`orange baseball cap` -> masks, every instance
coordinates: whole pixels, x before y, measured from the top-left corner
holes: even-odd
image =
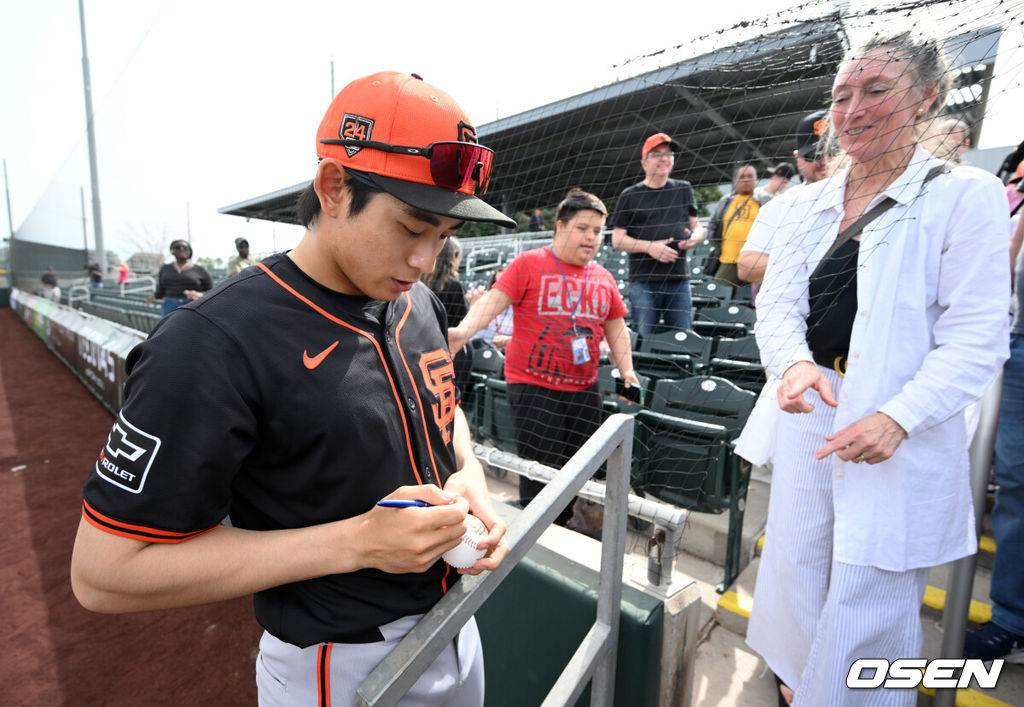
[[[642,159],[646,157],[651,150],[663,144],[669,144],[673,152],[680,152],[680,146],[670,136],[665,133],[657,133],[647,138],[644,143],[642,149]]]
[[[330,105],[317,131],[316,148],[318,157],[336,159],[356,178],[369,182],[415,208],[463,220],[490,222],[514,228],[516,222],[474,195],[487,180],[494,153],[478,143],[475,129],[462,109],[449,95],[413,74],[381,72],[352,81],[339,92]]]

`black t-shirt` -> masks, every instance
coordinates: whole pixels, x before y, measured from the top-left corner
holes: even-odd
[[[435,292],[442,304],[446,313],[449,327],[454,327],[459,325],[468,312],[468,305],[462,283],[457,278],[449,278],[439,292]],[[460,350],[452,353],[457,385],[461,398],[465,398],[468,392],[469,383],[471,378],[472,358],[467,344]]]
[[[853,323],[857,312],[857,276],[859,241],[850,238],[825,260],[815,275],[810,278],[808,287],[809,311],[806,319],[807,325],[806,342],[814,354],[826,356],[848,356],[849,347]]]
[[[202,298],[175,310],[129,356],[125,403],[84,490],[86,519],[103,530],[147,541],[183,542],[218,525],[227,514],[236,527],[261,530],[305,527],[360,515],[402,484],[445,483],[456,468],[451,439],[457,401],[443,315],[437,299],[421,283],[389,304],[324,289],[301,272],[288,257],[278,254],[228,280]],[[376,627],[400,617],[427,611],[459,577],[442,560],[422,574],[391,574],[371,569],[322,577],[265,590],[254,595],[257,620],[276,637],[302,647],[321,642],[364,642],[381,639]]]
[[[448,325],[453,328],[459,325],[468,312],[468,306],[465,295],[465,290],[461,282],[455,278],[448,278],[441,290],[436,292],[444,308],[448,318]]]
[[[641,182],[625,189],[619,198],[610,224],[612,228],[622,228],[633,238],[651,241],[666,239],[685,240],[689,239],[689,219],[698,215],[693,189],[688,181],[669,179],[664,187],[657,189],[650,188]],[[654,282],[688,279],[687,254],[685,250],[674,263],[662,263],[644,253],[629,253],[630,281]]]
[[[196,265],[179,272],[173,263],[168,263],[161,267],[158,274],[158,281],[155,292],[157,298],[170,297],[180,299],[185,298],[184,290],[196,290],[204,293],[212,288],[212,277],[202,266]]]

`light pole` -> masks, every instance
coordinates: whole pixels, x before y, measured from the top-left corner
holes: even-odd
[[[96,259],[102,271],[106,272],[106,256],[103,240],[101,210],[98,180],[98,172],[91,92],[91,83],[86,38],[83,0],[78,0],[83,58],[82,59],[84,92],[87,123],[87,136],[90,172],[95,248]]]

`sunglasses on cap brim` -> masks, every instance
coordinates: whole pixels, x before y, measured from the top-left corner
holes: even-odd
[[[374,149],[386,152],[428,158],[430,162],[431,178],[436,186],[460,192],[471,181],[476,183],[474,193],[484,194],[488,187],[494,155],[492,150],[476,143],[464,142],[436,142],[424,147],[400,146],[375,141],[352,139],[325,139],[319,143]]]

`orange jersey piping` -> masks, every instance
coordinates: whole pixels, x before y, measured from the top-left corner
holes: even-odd
[[[416,384],[416,380],[411,371],[400,345],[400,337],[402,329],[411,311],[413,305],[410,294],[405,293],[405,297],[407,301],[407,306],[405,311],[396,328],[395,335],[397,348],[407,375],[413,384],[412,386],[420,411],[420,415],[427,447],[428,455],[432,467],[437,473],[437,466],[432,449],[429,432],[427,426],[427,415],[420,396],[419,388]],[[438,475],[438,483],[440,479]]]
[[[125,523],[113,519],[95,510],[84,500],[82,513],[85,520],[95,527],[108,533],[124,537],[152,543],[176,543],[184,541],[213,530],[217,525],[199,531],[181,532],[159,530],[143,526]]]
[[[257,263],[257,267],[263,270],[274,282],[322,316],[333,322],[351,330],[365,337],[371,342],[381,361],[383,369],[387,377],[398,408],[402,411],[403,405],[388,366],[378,343],[369,333],[347,323],[331,314],[298,292],[285,282],[262,263]],[[402,422],[411,469],[419,485],[423,483],[416,464],[406,417],[404,414],[399,414]]]

